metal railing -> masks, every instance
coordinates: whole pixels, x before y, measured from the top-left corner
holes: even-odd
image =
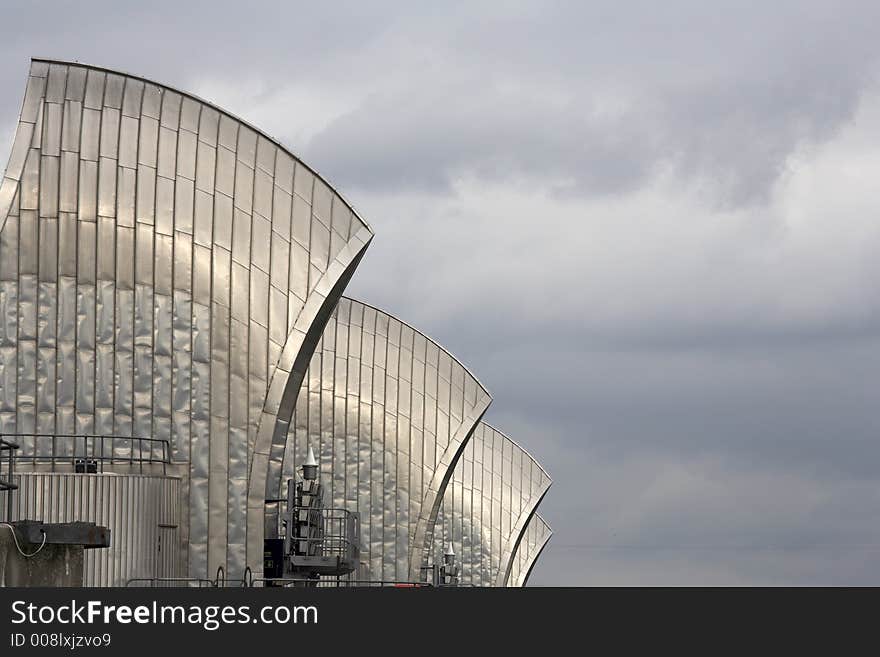
[[[386,580],[354,580],[331,578],[317,580],[304,578],[254,578],[248,581],[247,586],[251,587],[260,582],[265,586],[292,587],[304,586],[322,588],[342,588],[383,587],[406,588],[431,588],[433,585],[423,582],[398,581]]]
[[[125,587],[147,587],[151,588],[170,587],[197,588],[251,588],[259,585],[273,587],[317,587],[321,588],[376,587],[411,588],[432,588],[432,584],[425,582],[395,581],[389,580],[353,580],[336,577],[317,580],[306,578],[272,578],[268,577],[254,578],[251,569],[247,566],[241,579],[227,579],[222,566],[219,566],[215,579],[188,577],[176,577],[132,578],[126,581]]]
[[[240,580],[214,580],[203,578],[171,577],[163,578],[148,578],[132,578],[126,581],[125,587],[168,588],[236,588],[240,587],[249,588],[261,585],[265,587],[286,587],[350,588],[373,587],[416,588],[432,588],[431,584],[421,582],[364,580],[324,579],[318,580],[302,578],[244,578]]]
[[[172,577],[165,577],[161,578],[131,578],[126,581],[125,587],[168,588],[215,588],[219,586],[214,580],[199,578]]]
[[[229,586],[245,587],[248,576],[252,577],[250,567],[246,568],[245,575],[242,580],[234,580],[227,582],[223,566],[219,566],[214,580],[205,578],[191,577],[147,577],[131,578],[126,581],[125,587],[172,588],[221,588]]]
[[[0,433],[0,444],[16,444],[22,449],[9,459],[19,463],[50,463],[54,472],[57,465],[68,465],[76,472],[103,472],[105,464],[127,464],[138,469],[139,473],[154,465],[161,465],[163,476],[170,461],[170,449],[168,441],[163,439],[113,435],[71,434]],[[8,438],[16,439],[16,443],[9,443]]]
[[[9,523],[12,519],[12,512],[13,506],[12,491],[18,490],[18,485],[14,483],[14,452],[19,449],[19,444],[4,439],[0,433],[0,475],[2,474],[2,452],[8,452],[7,469],[6,478],[0,477],[0,492],[6,492],[6,515],[5,520]]]
[[[359,515],[345,509],[337,508],[322,508],[319,515],[314,510],[304,507],[294,507],[294,518],[300,512],[307,512],[320,522],[320,526],[313,536],[291,536],[290,540],[295,546],[295,553],[303,555],[329,557],[336,557],[341,561],[356,563],[359,559],[360,553],[359,543],[360,539]]]

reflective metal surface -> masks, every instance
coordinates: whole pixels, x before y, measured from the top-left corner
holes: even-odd
[[[370,229],[329,185],[279,144],[240,120],[194,97],[137,77],[77,64],[36,60],[31,65],[23,107],[6,173],[0,185],[0,432],[115,434],[114,453],[123,458],[133,448],[126,435],[167,440],[182,480],[181,543],[186,546],[187,576],[207,577],[223,565],[231,577],[240,577],[246,564],[262,572],[264,501],[270,448],[284,439],[307,366],[328,317],[372,236]],[[22,445],[23,453],[39,453],[40,444],[31,440]]]
[[[526,586],[534,566],[552,535],[552,531],[550,527],[540,514],[535,514],[528,523],[520,545],[513,558],[511,572],[507,585],[513,587],[521,587]]]
[[[24,473],[14,475],[20,488],[15,498],[13,519],[35,519],[59,523],[77,521],[95,522],[110,529],[110,548],[84,550],[84,586],[123,586],[128,579],[136,577],[178,577],[181,560],[180,529],[180,481],[176,478],[134,474],[129,475],[53,473]]]
[[[508,586],[511,567],[528,524],[541,500],[551,485],[550,477],[533,457],[510,438],[482,421],[466,445],[446,491],[434,534],[433,563],[441,563],[444,551],[452,544],[460,567],[460,584],[476,586]]]
[[[420,580],[420,568],[427,564],[437,515],[448,482],[463,448],[490,402],[490,395],[462,364],[429,338],[388,314],[357,301],[343,297],[326,326],[300,392],[289,432],[272,447],[266,500],[284,496],[286,483],[305,459],[309,439],[316,452],[327,505],[361,513],[362,565],[353,580]],[[268,526],[273,527],[272,507],[268,507]]]

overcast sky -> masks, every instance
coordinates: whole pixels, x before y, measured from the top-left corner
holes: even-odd
[[[468,364],[495,397],[486,419],[533,452],[555,479],[541,510],[556,532],[532,576],[532,585],[880,584],[880,233],[880,3],[831,1],[451,2],[254,3],[223,2],[4,3],[0,32],[0,158],[5,162],[31,56],[57,57],[117,68],[192,91],[265,129],[325,175],[372,225],[376,236],[347,293],[387,310],[431,335]]]

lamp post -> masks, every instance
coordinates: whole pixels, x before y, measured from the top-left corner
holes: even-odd
[[[302,466],[303,479],[307,481],[312,481],[317,479],[318,464],[314,455],[311,445],[309,445],[307,457]]]
[[[455,564],[455,552],[451,540],[443,556],[443,566],[441,566],[441,580],[444,586],[458,586],[458,568]]]

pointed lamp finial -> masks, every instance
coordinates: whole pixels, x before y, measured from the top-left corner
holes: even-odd
[[[455,557],[455,553],[454,548],[452,542],[449,542],[446,552],[444,554],[444,561],[447,565],[451,565],[454,561]]]
[[[309,444],[308,449],[307,457],[302,466],[303,474],[303,478],[306,480],[315,480],[317,477],[318,464],[314,455],[311,444]]]

